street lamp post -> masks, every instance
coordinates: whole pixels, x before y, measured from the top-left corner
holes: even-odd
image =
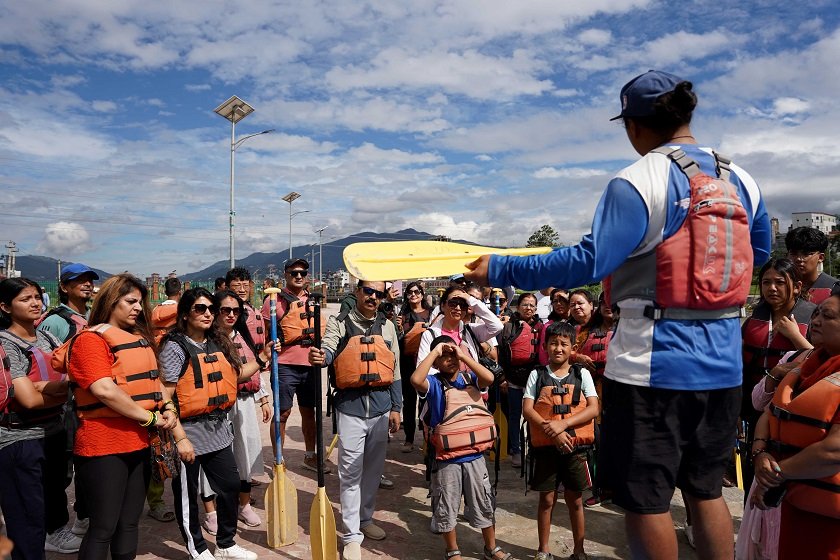
[[[292,220],[293,216],[292,211],[292,203],[296,200],[302,196],[298,192],[292,191],[283,197],[282,200],[289,203],[289,259],[293,259],[292,244]],[[302,213],[307,211],[302,211],[295,214]]]
[[[322,284],[323,265],[322,246],[322,234],[324,230],[328,228],[328,226],[325,226],[315,231],[318,235],[318,239],[319,251],[318,253],[319,257],[318,276],[318,280],[319,284]]]
[[[243,142],[252,137],[273,132],[273,129],[247,135],[237,140],[235,136],[235,124],[253,112],[254,108],[246,102],[234,95],[217,107],[214,112],[231,122],[230,159],[230,201],[229,224],[229,242],[230,268],[235,267],[235,208],[234,201],[235,179],[235,151]]]

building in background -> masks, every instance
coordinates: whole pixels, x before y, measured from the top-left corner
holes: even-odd
[[[829,236],[837,227],[837,217],[836,215],[819,212],[795,212],[791,214],[792,223],[790,229],[801,227],[808,227],[818,229]]]

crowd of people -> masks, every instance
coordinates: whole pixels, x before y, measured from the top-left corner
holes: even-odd
[[[421,279],[408,281],[401,294],[383,280],[361,280],[320,332],[315,334],[306,259],[286,260],[274,318],[269,300],[254,308],[254,284],[247,268],[233,268],[210,290],[184,288],[175,277],[164,282],[166,300],[152,309],[146,284],[127,273],[111,276],[93,294],[97,273],[79,262],[62,268],[58,306],[45,311],[41,286],[23,277],[0,281],[0,413],[0,501],[14,560],[44,559],[45,552],[76,553],[84,560],[136,558],[141,512],[163,522],[177,521],[188,556],[199,559],[257,559],[257,554],[236,543],[237,523],[260,526],[250,491],[264,471],[260,424],[276,419],[281,443],[296,400],[305,450],[300,468],[317,471],[317,371],[328,368],[330,411],[336,415],[341,553],[345,560],[360,560],[363,541],[388,538],[374,519],[389,438],[403,430],[402,452],[411,453],[423,442],[429,479],[432,534],[442,535],[442,558],[462,560],[456,533],[462,499],[464,520],[483,534],[485,560],[513,558],[496,538],[494,486],[487,466],[505,454],[537,494],[535,560],[553,560],[550,535],[553,511],[561,493],[568,510],[575,560],[586,560],[585,509],[613,503],[624,511],[628,544],[633,558],[676,559],[677,542],[670,510],[675,489],[681,490],[688,516],[685,534],[701,559],[840,559],[840,283],[820,270],[829,239],[819,230],[802,227],[788,231],[785,257],[770,258],[769,220],[756,183],[746,171],[696,142],[689,125],[697,99],[689,81],[651,70],[623,87],[620,119],[641,159],[612,179],[596,210],[592,231],[577,245],[534,257],[483,256],[434,299]],[[732,519],[720,489],[733,470],[745,489],[745,515],[735,543]],[[151,451],[154,441],[172,445],[172,507],[163,500],[164,485]],[[748,318],[742,315],[756,267],[759,297]],[[66,488],[75,483],[75,520],[71,525]],[[264,379],[276,354],[277,385]],[[273,319],[278,327],[277,341],[265,336]],[[744,441],[737,461],[732,454],[736,436]],[[216,536],[212,554],[203,534]],[[503,414],[507,429],[500,434],[498,415]]]

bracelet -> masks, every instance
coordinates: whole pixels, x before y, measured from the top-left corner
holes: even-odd
[[[769,439],[765,438],[755,438],[754,437],[753,442],[757,442],[762,441],[766,443],[767,442],[769,442]]]
[[[156,424],[157,422],[157,414],[153,411],[149,411],[149,417],[148,421],[144,422],[140,422],[140,426],[143,427],[149,427]]]
[[[764,453],[768,453],[769,455],[769,452],[767,452],[766,448],[760,448],[762,449],[752,451],[751,455],[751,459],[755,459],[758,456]]]
[[[269,405],[269,402],[267,401],[265,401],[260,403],[260,406],[264,406]]]
[[[256,362],[260,369],[265,369],[266,365],[267,367],[267,362],[262,360],[259,355],[260,354],[256,354],[255,357]]]
[[[778,378],[774,376],[769,372],[769,371],[765,373],[765,376],[770,378],[778,383],[779,383],[784,379],[782,378]]]
[[[187,436],[185,436],[177,440],[175,440],[174,444],[177,446],[178,443],[187,439]]]

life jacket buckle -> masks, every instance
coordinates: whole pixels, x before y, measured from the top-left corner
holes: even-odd
[[[362,352],[361,355],[361,360],[364,361],[376,361],[376,353],[374,352]]]

